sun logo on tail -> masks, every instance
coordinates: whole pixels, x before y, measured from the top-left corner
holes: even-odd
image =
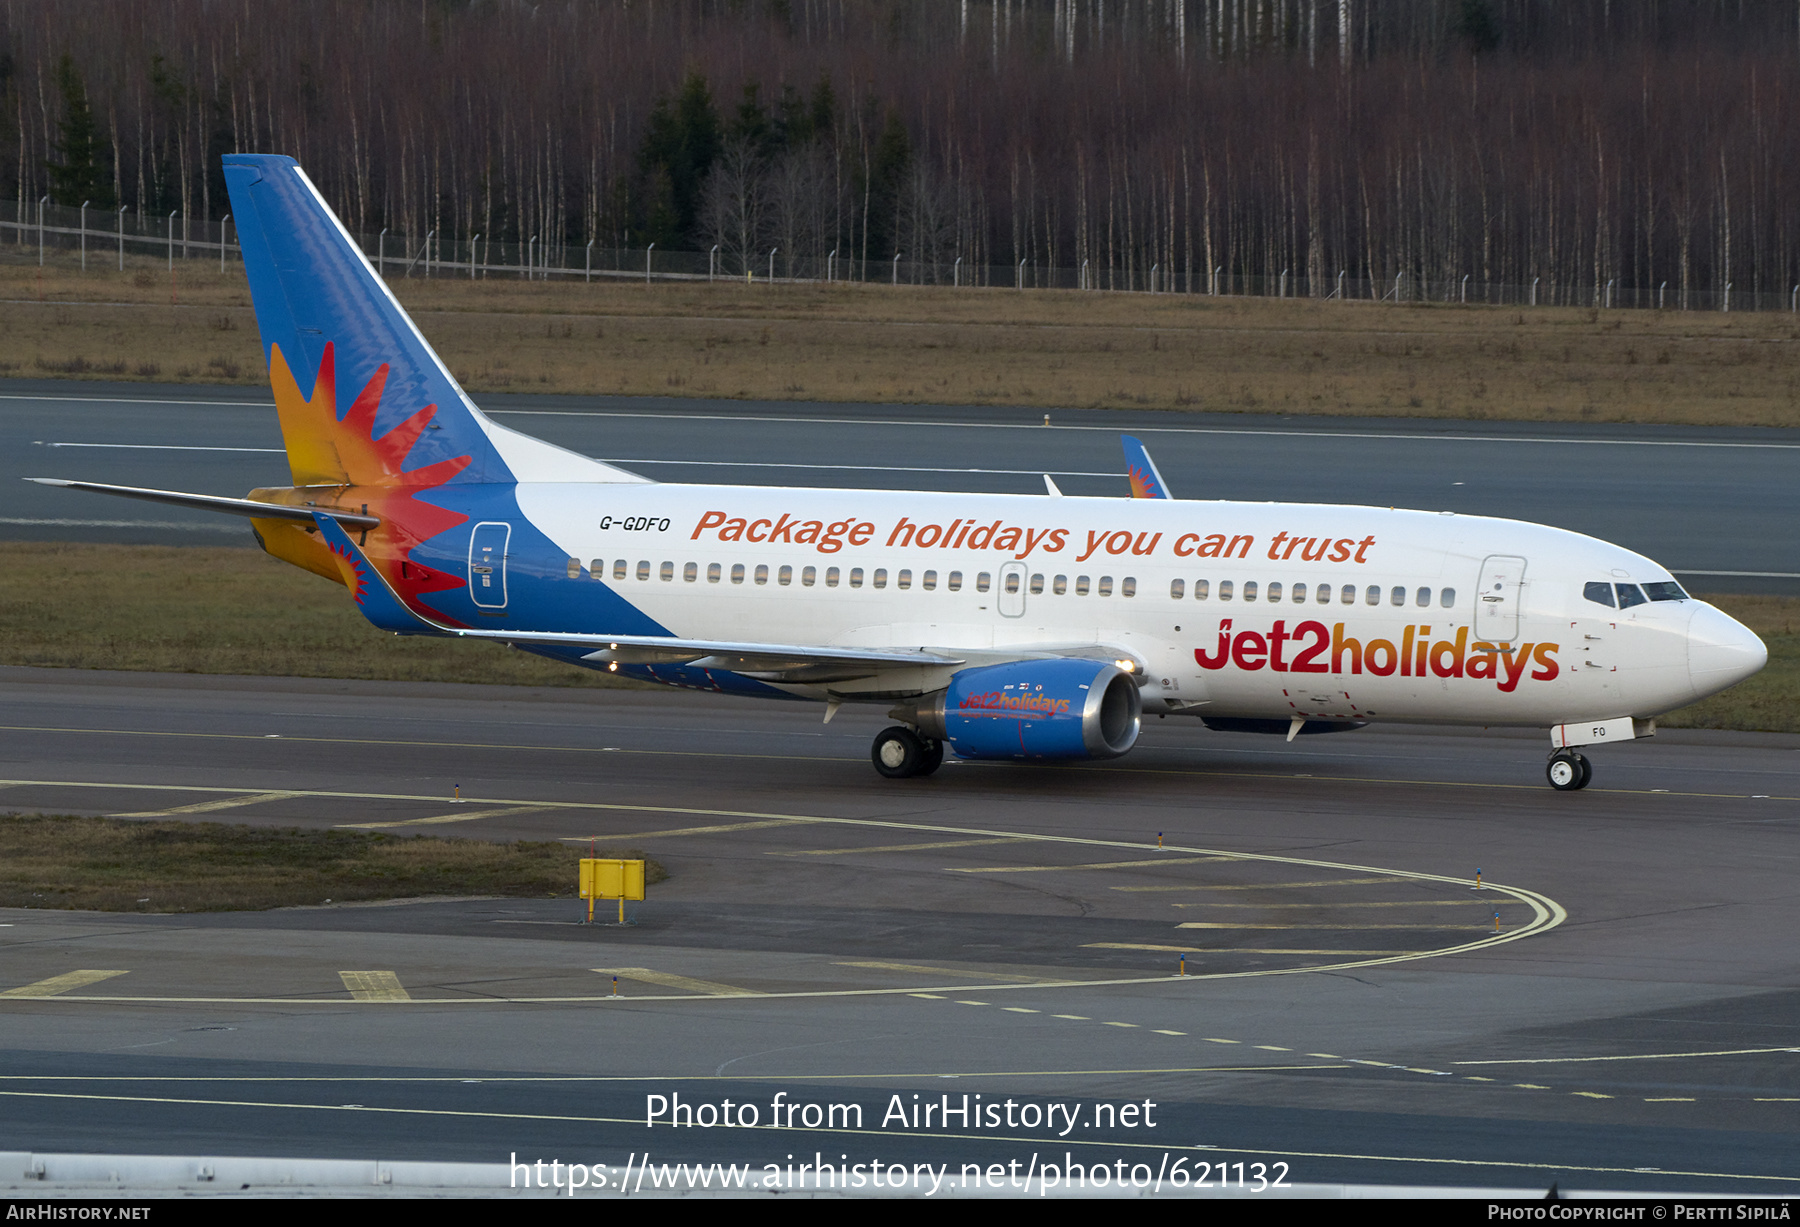
[[[1164,493],[1152,472],[1145,468],[1133,464],[1128,466],[1127,474],[1134,498],[1164,498]]]
[[[279,345],[271,345],[270,376],[295,487],[329,490],[330,506],[377,515],[382,522],[359,543],[369,561],[408,606],[426,594],[466,586],[463,577],[426,566],[412,558],[415,548],[467,521],[469,517],[418,497],[448,483],[472,464],[472,455],[457,456],[409,470],[404,467],[409,455],[438,412],[435,404],[423,406],[377,437],[375,429],[390,368],[384,363],[375,369],[340,420],[333,344],[325,344],[310,398],[303,394]],[[347,558],[346,581],[361,602],[368,580]],[[445,615],[428,607],[423,612],[440,619]]]
[[[361,561],[355,557],[354,552],[327,541],[327,547],[339,560],[340,568],[345,570],[347,575],[353,578],[352,594],[357,606],[363,604],[368,591],[369,577]]]

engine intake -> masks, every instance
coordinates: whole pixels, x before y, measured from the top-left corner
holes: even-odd
[[[912,721],[925,735],[945,742],[960,757],[970,759],[1062,759],[1119,757],[1131,749],[1139,735],[1142,705],[1138,689],[1131,676],[1115,665],[1088,659],[1067,658],[1016,662],[963,670],[954,675],[948,688],[895,710],[895,717]]]

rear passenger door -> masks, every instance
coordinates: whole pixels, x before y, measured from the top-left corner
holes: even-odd
[[[506,580],[506,552],[510,537],[510,524],[503,522],[484,522],[476,525],[472,533],[468,566],[469,586],[474,605],[485,610],[503,610],[507,603]]]

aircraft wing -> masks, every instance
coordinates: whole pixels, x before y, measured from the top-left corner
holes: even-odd
[[[1137,437],[1121,436],[1127,467],[1127,473],[1134,498],[1172,499],[1172,495],[1159,473],[1144,444]]]
[[[398,633],[434,633],[454,638],[481,639],[510,643],[590,649],[583,659],[613,663],[644,664],[687,664],[733,671],[761,680],[813,683],[866,677],[884,670],[907,667],[952,667],[965,663],[964,659],[924,650],[860,648],[693,639],[675,637],[456,628],[423,616],[405,604],[337,521],[344,518],[326,510],[313,514],[326,543],[340,560],[362,612],[375,626]]]

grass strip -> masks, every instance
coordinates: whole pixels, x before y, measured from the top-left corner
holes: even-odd
[[[578,862],[588,851],[557,842],[496,843],[477,840],[324,829],[272,828],[215,823],[0,814],[0,906],[152,913],[263,910],[279,907],[437,896],[494,896],[573,899],[578,892]],[[666,880],[667,872],[658,861],[646,862],[646,884]],[[599,856],[643,860],[641,852],[604,850]]]
[[[461,382],[472,391],[1177,410],[1239,413],[1800,426],[1800,381],[1792,357],[1800,326],[1785,312],[1701,312],[1500,307],[1185,295],[798,283],[467,280],[416,276],[393,281],[396,293]],[[262,353],[241,265],[222,272],[202,261],[178,264],[172,275],[154,260],[81,272],[70,253],[53,253],[43,269],[32,258],[0,260],[0,375],[244,384],[268,393]]]
[[[18,582],[0,604],[0,664],[209,674],[624,688],[644,685],[600,671],[577,668],[492,643],[460,642],[379,632],[360,615],[343,587],[283,563],[254,548],[146,546],[0,542],[0,562]]]

